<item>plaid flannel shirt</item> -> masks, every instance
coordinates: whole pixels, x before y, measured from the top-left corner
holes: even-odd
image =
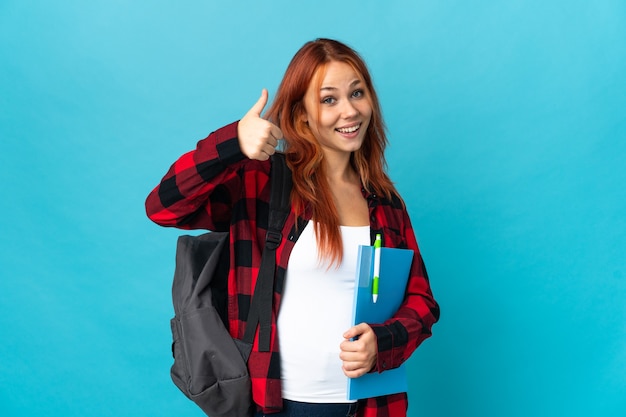
[[[189,229],[206,229],[214,231],[230,231],[229,314],[230,333],[233,337],[242,338],[264,244],[269,210],[269,161],[249,160],[240,150],[237,137],[237,121],[216,131],[198,142],[196,149],[181,156],[171,167],[159,185],[151,192],[146,201],[146,208],[149,218],[160,225]],[[382,233],[384,246],[413,249],[415,254],[404,302],[393,318],[382,324],[370,324],[377,336],[378,350],[377,363],[372,372],[380,372],[400,366],[422,342],[431,335],[431,327],[439,319],[439,308],[432,295],[424,265],[408,215],[398,200],[390,201],[362,190],[368,202],[372,243],[376,233]],[[259,352],[256,339],[248,362],[254,401],[267,413],[280,410],[282,406],[279,353],[276,326],[276,322],[289,255],[305,222],[311,218],[308,210],[296,221],[294,212],[288,217],[283,230],[283,240],[277,251],[277,269],[273,308],[270,352]],[[364,417],[405,416],[408,405],[406,392],[380,397],[360,400],[357,415]]]

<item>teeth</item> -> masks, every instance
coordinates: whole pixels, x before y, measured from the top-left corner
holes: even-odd
[[[352,133],[359,129],[360,125],[360,124],[352,127],[346,128],[338,128],[337,130],[342,133]]]

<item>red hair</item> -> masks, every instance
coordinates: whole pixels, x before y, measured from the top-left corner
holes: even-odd
[[[365,85],[372,110],[372,114],[363,144],[360,149],[352,153],[350,163],[360,177],[363,185],[368,191],[383,195],[390,199],[393,194],[399,196],[385,171],[386,167],[384,152],[387,142],[382,114],[369,72],[363,59],[353,49],[338,41],[327,39],[318,39],[306,43],[295,55],[287,68],[272,104],[265,116],[282,130],[285,141],[285,151],[287,162],[293,173],[293,188],[291,198],[296,213],[300,214],[309,208],[312,212],[312,217],[317,225],[315,232],[322,256],[337,264],[341,262],[343,251],[339,219],[327,179],[324,174],[323,153],[320,145],[305,120],[304,96],[312,82],[321,82],[328,62],[347,63],[352,67]]]

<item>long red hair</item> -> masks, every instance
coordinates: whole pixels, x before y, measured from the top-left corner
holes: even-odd
[[[291,199],[297,215],[310,208],[313,219],[316,223],[315,233],[322,256],[337,265],[341,262],[343,251],[339,219],[330,188],[324,172],[324,155],[321,147],[305,120],[304,97],[311,83],[317,81],[321,83],[327,63],[335,61],[349,64],[361,78],[367,88],[367,95],[372,108],[372,115],[362,147],[351,154],[351,164],[360,177],[363,185],[368,191],[379,194],[391,199],[392,194],[399,196],[386,172],[386,163],[384,153],[387,142],[382,114],[379,103],[367,66],[358,53],[343,43],[328,39],[319,39],[306,43],[295,55],[288,66],[271,106],[265,116],[282,130],[285,141],[285,151],[287,162],[293,173],[293,188]]]

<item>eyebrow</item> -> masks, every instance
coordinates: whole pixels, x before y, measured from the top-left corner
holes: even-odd
[[[336,87],[326,86],[322,86],[320,89],[320,91],[328,90],[333,91],[338,89]],[[361,83],[361,81],[360,79],[356,79],[350,83],[349,87],[351,88]]]

